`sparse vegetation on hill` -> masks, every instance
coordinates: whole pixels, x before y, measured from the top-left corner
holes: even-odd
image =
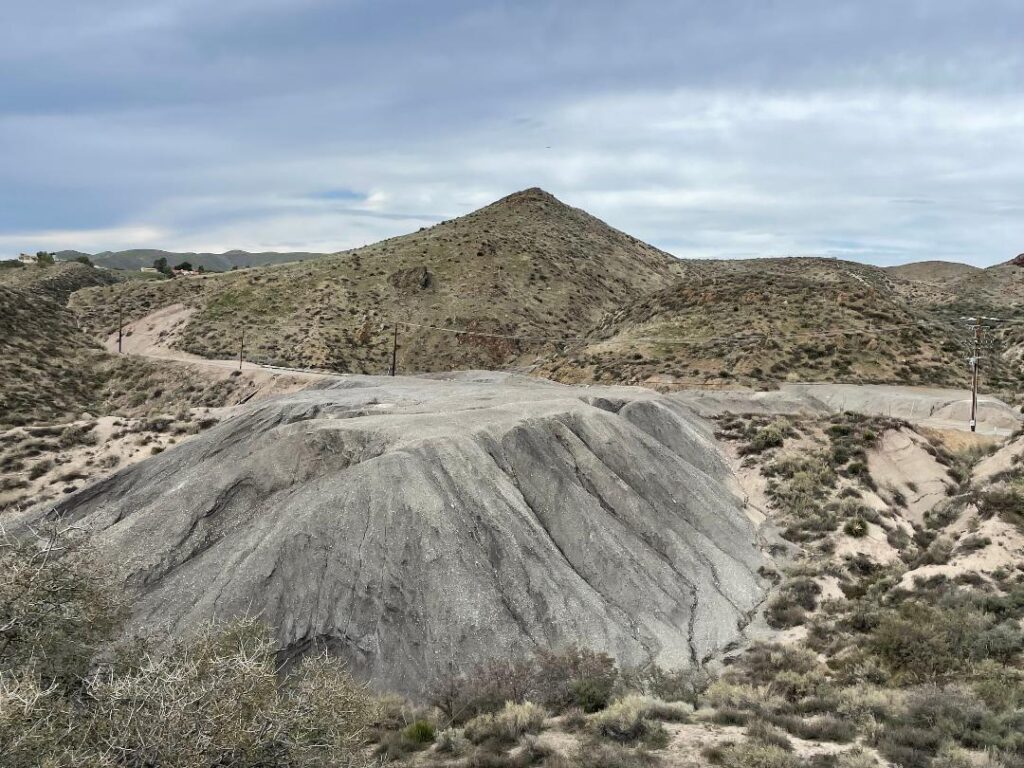
[[[673,258],[538,190],[527,190],[499,201],[476,212],[409,235],[309,262],[165,283],[120,286],[78,293],[73,304],[93,333],[106,334],[116,328],[117,304],[123,301],[127,318],[136,319],[162,306],[181,302],[198,308],[178,342],[180,349],[210,357],[237,355],[240,328],[244,327],[253,359],[281,364],[323,367],[341,371],[380,373],[390,362],[390,324],[397,321],[472,330],[483,333],[526,337],[520,340],[450,334],[405,326],[401,331],[400,367],[411,372],[475,367],[500,368],[521,361],[526,353],[545,346],[537,337],[580,336],[596,325],[609,309],[634,300],[669,280]]]
[[[965,331],[959,315],[983,312],[1024,320],[1024,271],[1011,265],[984,270],[956,265],[912,265],[889,270],[834,260],[811,258],[681,262],[536,189],[517,193],[466,216],[367,247],[305,262],[198,278],[92,289],[77,293],[72,303],[89,332],[103,336],[115,330],[119,305],[131,321],[170,304],[183,303],[196,309],[175,343],[180,349],[207,357],[237,355],[243,326],[252,361],[353,372],[380,373],[389,369],[393,324],[401,321],[399,370],[416,372],[472,368],[534,367],[538,373],[567,381],[768,386],[786,380],[926,384],[963,387],[967,381]],[[998,393],[1021,388],[1024,355],[1023,324],[995,333],[996,347],[986,360],[986,383]],[[450,333],[421,326],[470,331],[480,335]]]
[[[683,264],[687,274],[672,285],[614,313],[593,336],[590,343],[563,356],[555,355],[541,369],[557,378],[627,382],[662,381],[693,384],[722,383],[755,385],[781,381],[827,381],[959,385],[963,383],[962,349],[955,340],[956,329],[902,300],[880,269],[823,259],[777,259],[748,262]]]
[[[32,264],[15,269],[0,270],[0,286],[29,291],[53,300],[62,305],[67,304],[69,298],[74,292],[87,287],[111,285],[119,281],[118,277],[108,271],[96,269],[91,266],[77,262],[66,263]]]
[[[200,375],[171,363],[113,356],[104,352],[96,342],[79,329],[77,317],[65,307],[40,292],[0,286],[0,358],[4,363],[4,374],[0,379],[0,428],[64,421],[78,418],[82,413],[142,416],[156,412],[174,412],[182,408],[218,406],[237,401],[252,388],[250,380],[225,372],[221,375]]]

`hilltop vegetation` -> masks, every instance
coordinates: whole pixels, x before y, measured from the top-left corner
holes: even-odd
[[[183,350],[211,358],[236,355],[243,326],[252,360],[370,374],[389,369],[392,326],[401,321],[399,369],[410,372],[517,366],[568,381],[598,381],[768,385],[787,380],[965,385],[966,334],[959,315],[983,312],[1024,321],[1024,269],[1006,265],[985,270],[957,265],[924,265],[888,270],[829,259],[775,259],[680,262],[537,189],[516,193],[472,214],[377,244],[307,262],[183,280],[119,285],[80,291],[71,302],[91,333],[105,335],[115,329],[117,305],[122,304],[129,320],[178,302],[196,309],[174,343]],[[988,385],[1007,393],[1020,388],[1024,324],[993,334],[994,350],[985,363]],[[459,334],[417,327],[426,325],[474,332]]]
[[[122,300],[130,317],[139,317],[159,307],[182,301],[198,308],[177,344],[184,350],[211,357],[236,355],[240,328],[244,325],[254,360],[318,366],[349,372],[382,372],[390,362],[390,324],[396,321],[465,329],[492,334],[529,337],[519,341],[479,336],[460,336],[403,327],[402,370],[442,370],[471,367],[499,368],[518,362],[525,353],[542,345],[536,337],[579,336],[598,323],[609,308],[637,299],[670,278],[673,258],[536,189],[510,196],[469,215],[408,235],[310,262],[168,283],[120,286],[77,294],[74,304],[95,332],[108,333],[116,324],[116,303]]]

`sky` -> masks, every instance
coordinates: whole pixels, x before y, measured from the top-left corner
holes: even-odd
[[[232,249],[334,251],[365,244],[460,215],[519,189],[536,186],[682,258],[829,255],[884,265],[938,258],[991,266],[1024,250],[1024,2],[1011,0],[218,0],[39,0],[31,3],[4,2],[0,27],[0,258],[38,250],[152,248],[213,251]]]

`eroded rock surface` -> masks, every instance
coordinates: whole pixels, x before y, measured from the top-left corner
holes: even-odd
[[[142,632],[185,634],[207,620],[256,614],[272,625],[291,655],[325,645],[349,659],[354,669],[381,687],[413,692],[431,675],[457,663],[575,642],[610,652],[626,665],[653,659],[670,666],[699,662],[732,641],[764,594],[756,532],[727,486],[728,471],[706,423],[680,402],[643,389],[569,387],[507,375],[480,373],[450,379],[352,376],[326,388],[300,392],[250,406],[208,432],[68,497],[55,512],[91,530],[100,552],[117,563],[134,605],[131,625]]]

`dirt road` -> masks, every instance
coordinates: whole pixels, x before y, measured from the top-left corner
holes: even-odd
[[[238,359],[210,359],[172,348],[172,344],[180,331],[187,323],[194,310],[178,303],[163,308],[141,319],[125,324],[121,344],[121,352],[159,360],[180,362],[202,367],[224,370],[242,370],[250,374],[264,372],[272,376],[286,375],[291,378],[308,381],[319,381],[338,378],[336,374],[325,372],[265,365],[244,361],[240,364]],[[118,353],[118,333],[113,333],[104,342],[105,349],[112,353]]]

